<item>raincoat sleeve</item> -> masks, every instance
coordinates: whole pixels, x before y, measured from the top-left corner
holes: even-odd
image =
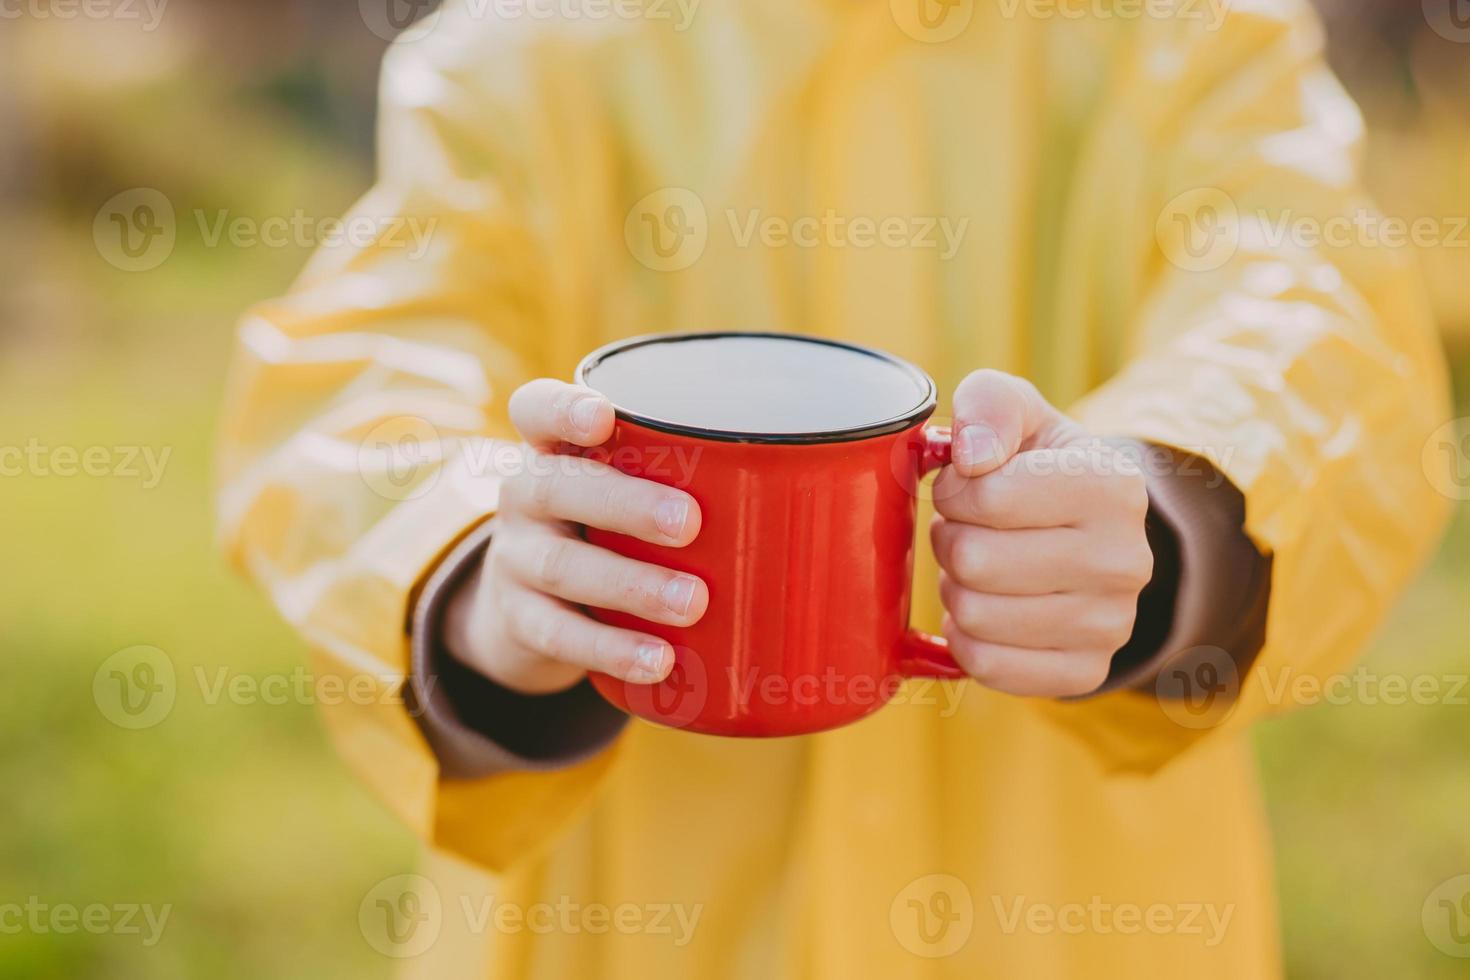
[[[1359,185],[1362,117],[1323,61],[1321,27],[1304,2],[1234,3],[1219,26],[1168,17],[1141,24],[1119,67],[1117,117],[1095,149],[1088,181],[1108,188],[1092,228],[1097,240],[1078,245],[1072,258],[1093,268],[1099,320],[1115,318],[1126,349],[1121,370],[1073,410],[1088,427],[1196,453],[1213,463],[1245,496],[1245,532],[1273,565],[1265,644],[1243,671],[1207,644],[1179,653],[1147,695],[1127,691],[1085,702],[1040,707],[1082,736],[1108,768],[1150,772],[1193,744],[1288,709],[1295,680],[1327,677],[1347,667],[1434,544],[1448,511],[1425,443],[1449,416],[1445,367],[1409,242],[1394,239]],[[1185,555],[1181,589],[1188,590],[1190,556]]]
[[[320,249],[288,296],[251,310],[240,325],[221,438],[219,521],[224,548],[310,644],[315,671],[360,686],[369,678],[378,694],[324,706],[326,725],[345,759],[390,807],[432,844],[497,869],[538,847],[588,800],[616,749],[555,772],[516,772],[478,780],[444,780],[403,696],[408,660],[407,627],[416,592],[441,559],[495,512],[499,479],[495,439],[515,437],[506,417],[508,393],[528,378],[555,373],[555,333],[549,312],[548,211],[540,205],[559,158],[545,149],[551,112],[539,100],[520,46],[494,50],[483,35],[442,20],[429,38],[398,44],[385,60],[381,97],[379,182],[344,220],[341,242]]]

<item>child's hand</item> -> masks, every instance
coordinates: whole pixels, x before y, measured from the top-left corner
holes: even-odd
[[[661,681],[673,667],[673,648],[657,637],[595,622],[577,604],[624,611],[653,622],[688,626],[701,618],[708,604],[708,590],[700,579],[614,554],[581,539],[577,526],[590,525],[662,545],[682,547],[694,540],[702,524],[698,504],[685,492],[624,474],[600,462],[547,452],[563,442],[593,448],[610,438],[615,420],[612,405],[596,391],[543,378],[520,387],[510,399],[510,417],[526,443],[524,465],[503,484],[494,533],[477,586],[454,597],[447,616],[446,641],[456,657],[503,686],[522,693],[549,693],[571,687],[591,669],[639,684]]]
[[[1091,693],[1107,678],[1112,656],[1132,635],[1138,594],[1151,578],[1153,558],[1144,530],[1148,501],[1145,480],[1136,461],[1097,439],[1045,401],[1029,381],[989,369],[970,374],[955,392],[953,465],[943,468],[934,488],[937,516],[931,529],[934,549],[942,568],[941,593],[947,612],[943,631],[959,664],[984,685],[1016,695],[1061,697]]]

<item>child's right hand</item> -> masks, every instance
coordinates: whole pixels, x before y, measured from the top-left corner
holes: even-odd
[[[658,683],[673,669],[673,650],[667,642],[651,635],[598,623],[578,607],[583,604],[630,613],[648,621],[683,626],[699,621],[709,603],[706,584],[696,577],[620,556],[582,540],[580,526],[590,525],[665,546],[682,547],[694,540],[702,524],[698,503],[681,490],[624,474],[600,462],[550,452],[561,442],[592,448],[605,442],[613,432],[614,410],[606,398],[593,390],[541,378],[523,385],[510,397],[510,418],[525,442],[525,464],[503,484],[493,537],[477,583],[461,589],[451,600],[445,623],[445,640],[454,657],[503,686],[525,694],[551,693],[571,687],[591,669],[635,683]]]

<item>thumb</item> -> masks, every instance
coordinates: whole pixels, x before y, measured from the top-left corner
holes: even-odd
[[[978,477],[999,468],[1012,458],[1028,440],[1049,426],[1060,415],[1041,395],[1032,383],[1019,377],[989,368],[970,373],[957,387],[953,400],[954,412],[952,462],[959,474],[966,477]]]

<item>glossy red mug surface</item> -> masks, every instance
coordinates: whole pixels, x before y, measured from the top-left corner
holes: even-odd
[[[823,339],[767,334],[670,334],[618,342],[589,355],[577,369],[577,382],[597,388],[598,364],[645,344],[677,344],[685,339],[768,338],[796,343],[829,345],[877,359],[914,381],[915,404],[902,414],[849,427],[768,433],[706,428],[630,410],[612,396],[618,415],[611,440],[586,454],[636,476],[679,487],[693,496],[701,508],[702,530],[689,547],[668,548],[590,527],[586,539],[621,554],[699,576],[709,587],[709,609],[697,624],[683,628],[651,623],[625,613],[591,608],[591,614],[605,622],[658,635],[674,645],[677,665],[662,683],[642,686],[594,673],[595,688],[614,705],[653,722],[702,733],[754,737],[787,736],[821,731],[856,721],[887,703],[907,677],[964,677],[942,641],[908,627],[918,480],[949,461],[949,431],[925,426],[936,405],[934,382],[918,368],[885,353]],[[679,352],[670,348],[658,356],[677,365]]]

